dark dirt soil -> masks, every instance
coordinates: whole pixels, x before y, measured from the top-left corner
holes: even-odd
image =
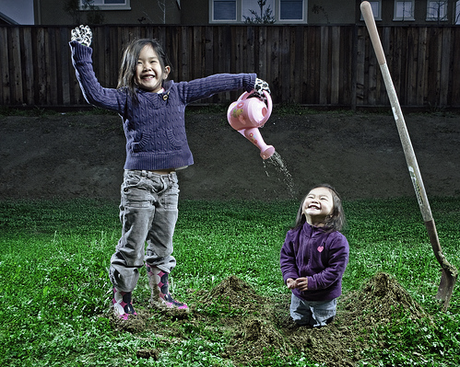
[[[186,119],[189,143],[196,163],[179,173],[181,199],[256,199],[261,200],[298,199],[314,184],[326,182],[336,187],[345,200],[364,198],[382,198],[414,195],[403,152],[392,114],[360,113],[306,113],[304,109],[302,114],[273,114],[261,132],[266,143],[273,145],[284,163],[284,170],[275,162],[262,160],[256,147],[229,126],[223,113],[188,113]],[[115,115],[74,115],[65,114],[34,117],[0,116],[0,198],[108,198],[118,200],[124,161],[124,138],[119,117]],[[460,196],[460,171],[457,166],[460,161],[460,114],[411,114],[405,116],[428,196]]]
[[[430,322],[430,317],[392,277],[385,273],[378,273],[363,286],[359,291],[351,292],[340,299],[337,315],[334,322],[323,328],[298,327],[289,317],[289,295],[281,295],[276,300],[257,295],[248,283],[234,276],[227,278],[210,291],[202,291],[197,295],[198,303],[191,306],[191,312],[174,316],[171,312],[166,317],[174,319],[176,327],[168,330],[163,329],[159,330],[154,321],[158,319],[158,311],[146,308],[138,309],[138,315],[123,322],[118,321],[112,316],[112,322],[118,329],[130,332],[154,331],[160,340],[158,344],[169,343],[175,339],[180,340],[180,330],[204,325],[216,335],[230,335],[231,342],[221,354],[222,358],[229,359],[237,366],[265,365],[263,360],[275,350],[277,355],[287,357],[295,353],[304,353],[310,359],[322,365],[333,367],[343,367],[354,366],[359,362],[366,360],[366,351],[384,347],[387,341],[383,340],[378,331],[390,325],[396,325],[404,318],[409,318],[414,322]],[[138,357],[158,359],[160,353],[158,349],[142,349],[137,352]],[[209,310],[220,309],[218,315]],[[221,310],[228,310],[227,315]]]

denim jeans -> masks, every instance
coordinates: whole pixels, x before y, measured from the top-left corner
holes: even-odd
[[[123,183],[121,189],[120,220],[122,224],[122,235],[117,244],[115,253],[112,255],[109,273],[111,281],[119,291],[130,292],[134,289],[139,278],[139,269],[146,263],[169,274],[177,262],[172,255],[173,249],[172,239],[178,215],[178,207],[179,187],[176,173],[161,175],[150,171],[130,170],[125,170]]]
[[[299,325],[309,325],[315,327],[324,326],[332,322],[336,314],[337,298],[329,301],[305,301],[292,294],[291,297],[290,314],[294,321]]]

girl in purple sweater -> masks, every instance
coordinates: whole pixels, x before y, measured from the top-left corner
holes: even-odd
[[[120,219],[122,223],[122,234],[111,260],[109,274],[113,287],[113,304],[115,315],[123,319],[136,314],[132,305],[132,293],[139,279],[139,271],[145,263],[152,295],[151,302],[162,307],[175,308],[188,311],[187,305],[174,299],[170,294],[168,276],[177,263],[172,255],[173,249],[172,239],[177,218],[179,189],[176,171],[193,164],[193,157],[188,145],[185,129],[185,106],[196,100],[209,97],[215,93],[243,89],[249,92],[253,90],[262,96],[264,90],[269,91],[268,84],[257,78],[255,74],[218,74],[188,82],[177,83],[167,80],[171,66],[162,48],[156,40],[146,39],[134,40],[124,51],[117,89],[103,88],[96,78],[92,66],[91,31],[86,25],[73,29],[70,45],[76,75],[85,98],[90,104],[117,112],[121,116],[126,139],[126,159],[124,167],[124,180],[121,187]]]
[[[288,231],[286,238],[281,250],[280,263],[284,282],[292,292],[290,310],[290,315],[298,325],[307,325],[315,327],[325,326],[333,320],[336,314],[337,297],[341,295],[341,285],[342,277],[347,265],[349,256],[349,246],[347,240],[340,232],[345,222],[345,218],[340,198],[335,189],[326,184],[322,184],[313,188],[302,201],[297,216],[294,228]]]

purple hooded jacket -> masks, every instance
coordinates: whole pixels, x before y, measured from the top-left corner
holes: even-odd
[[[329,301],[341,295],[342,281],[342,277],[347,265],[349,257],[349,244],[345,237],[338,231],[327,233],[323,228],[311,226],[310,224],[306,223],[299,228],[293,229],[287,232],[286,238],[281,250],[280,259],[280,264],[284,282],[289,278],[296,279],[300,277],[308,277],[308,290],[303,292],[293,288],[292,293],[301,299],[308,301]]]

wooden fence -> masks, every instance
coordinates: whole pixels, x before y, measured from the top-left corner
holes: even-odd
[[[365,27],[352,25],[338,26],[97,26],[93,28],[93,58],[96,75],[103,86],[115,88],[123,48],[132,39],[138,37],[152,37],[160,40],[174,65],[171,79],[184,81],[222,72],[255,72],[270,83],[274,103],[290,103],[309,106],[351,108],[389,105],[380,70]],[[72,27],[52,26],[0,26],[0,105],[5,106],[74,107],[87,106],[80,91],[71,62],[68,43]],[[411,26],[407,27],[383,27],[379,29],[391,74],[402,106],[428,108],[460,108],[460,26]],[[236,92],[217,95],[202,102],[225,104],[236,98]]]

